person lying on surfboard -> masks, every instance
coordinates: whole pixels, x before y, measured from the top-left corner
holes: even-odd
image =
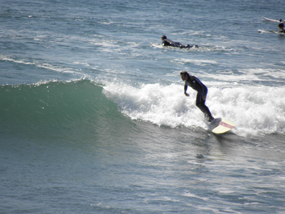
[[[281,33],[285,33],[285,28],[283,23],[279,23],[281,24],[278,24],[278,26],[280,30],[279,32]]]
[[[189,94],[185,92],[187,92],[188,85],[189,86],[198,92],[196,98],[196,105],[204,114],[204,115],[208,121],[209,122],[210,122],[214,119],[209,109],[205,104],[207,94],[208,90],[207,88],[197,77],[189,75],[186,71],[182,71],[180,74],[182,80],[185,81],[184,90],[184,92],[185,96],[189,96]]]
[[[183,45],[179,42],[175,42],[169,39],[167,39],[167,38],[164,34],[161,38],[162,42],[162,45],[165,46],[169,46],[183,48],[192,48],[193,46],[190,46],[189,44],[185,46],[186,45]],[[195,44],[194,47],[199,48],[198,47],[197,44],[196,46]]]

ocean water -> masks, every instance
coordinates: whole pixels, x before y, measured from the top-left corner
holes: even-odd
[[[80,0],[8,0],[0,0],[0,213],[188,213],[285,213],[285,54],[285,36],[271,33],[258,33],[258,28],[267,31],[278,30],[277,24],[263,20],[262,16],[274,19],[285,19],[284,12],[285,6],[283,1],[206,0],[176,1],[161,0],[155,1],[122,0],[114,1]],[[199,78],[208,88],[207,105],[214,116],[224,118],[237,125],[232,131],[222,135],[215,135],[208,131],[203,115],[195,105],[196,92],[189,87],[190,98],[183,95],[183,84],[179,74],[183,69]],[[192,45],[197,44],[200,48],[184,49],[160,46],[162,34],[173,40]]]

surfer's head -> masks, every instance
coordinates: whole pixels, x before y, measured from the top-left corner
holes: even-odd
[[[161,40],[167,39],[167,38],[164,34],[161,38]]]
[[[187,82],[189,75],[186,71],[182,71],[180,74],[182,80],[185,81],[186,80]]]
[[[280,30],[284,30],[284,25],[285,24],[281,23],[279,24],[278,25],[278,26]]]

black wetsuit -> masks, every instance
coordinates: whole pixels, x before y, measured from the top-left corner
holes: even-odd
[[[214,119],[205,103],[208,90],[206,86],[197,78],[194,76],[190,76],[190,74],[187,81],[185,81],[184,89],[184,93],[186,93],[188,86],[189,86],[198,92],[197,94],[196,101],[196,106],[202,111],[209,122],[213,120]],[[205,100],[202,98],[205,97]]]
[[[190,44],[186,45],[187,46],[180,44],[182,43],[171,41],[173,40],[165,39],[162,41],[162,45],[165,46],[169,46],[183,48],[189,48],[193,47],[189,45]]]

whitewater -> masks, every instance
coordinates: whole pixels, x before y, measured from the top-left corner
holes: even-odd
[[[258,28],[267,31],[278,30],[277,24],[266,21],[262,16],[274,19],[284,19],[284,3],[279,1],[177,1],[89,1],[60,0],[0,1],[0,100],[0,213],[285,213],[285,160],[285,102],[284,98],[285,64],[284,56],[285,46],[285,35],[258,32]],[[195,105],[196,91],[188,88],[189,97],[184,96],[184,84],[179,74],[184,70],[199,78],[208,88],[206,103],[214,117],[221,117],[237,125],[232,131],[222,135],[215,135],[208,130],[203,114]],[[198,48],[184,49],[161,46],[161,35],[183,44],[198,45]]]

